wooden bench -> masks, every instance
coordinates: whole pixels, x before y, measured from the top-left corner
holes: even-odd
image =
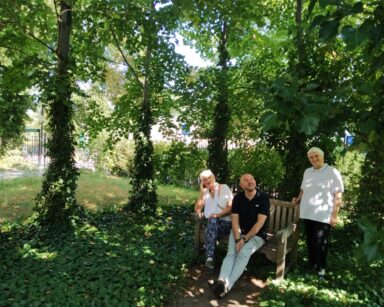
[[[276,279],[283,279],[285,274],[291,265],[296,265],[297,261],[298,230],[299,212],[299,206],[293,204],[289,202],[272,199],[270,201],[270,214],[269,225],[266,244],[257,251],[257,252],[265,255],[268,259],[276,264]],[[195,251],[198,256],[201,253],[204,241],[205,223],[203,223],[204,217],[194,212],[192,215],[195,223],[194,242]],[[228,236],[219,240],[222,243],[228,243]]]

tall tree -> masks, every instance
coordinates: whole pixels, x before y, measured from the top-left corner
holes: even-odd
[[[233,92],[230,87],[235,81],[232,77],[231,59],[240,58],[247,50],[252,38],[267,21],[266,14],[267,10],[264,2],[259,2],[255,5],[251,5],[246,1],[219,0],[215,1],[200,1],[184,2],[180,1],[183,8],[185,18],[183,35],[187,38],[187,42],[196,47],[204,57],[216,63],[211,80],[207,85],[212,93],[206,102],[213,108],[211,124],[208,134],[209,152],[208,165],[216,175],[219,181],[225,182],[229,179],[228,158],[228,143],[232,114]],[[243,8],[238,11],[238,7]]]
[[[25,123],[27,116],[26,112],[28,108],[32,108],[38,98],[38,94],[32,90],[37,80],[41,78],[47,66],[47,47],[34,37],[35,30],[40,27],[45,14],[49,11],[42,1],[36,1],[39,3],[23,3],[23,1],[16,1],[4,0],[0,12],[0,154],[4,153],[10,147],[20,143],[24,131]],[[40,6],[40,10],[36,10],[36,16],[38,21],[31,22],[31,13],[36,6]],[[48,23],[43,22],[46,28]]]
[[[269,132],[266,135],[268,140],[278,148],[281,154],[285,157],[286,175],[280,187],[280,195],[284,198],[289,199],[298,193],[300,186],[300,179],[304,170],[307,166],[306,155],[306,150],[310,147],[315,145],[323,148],[327,155],[327,162],[332,163],[334,159],[333,152],[336,146],[341,143],[340,139],[344,136],[344,130],[346,126],[345,117],[342,106],[342,98],[336,94],[343,86],[346,76],[350,76],[347,59],[341,51],[336,58],[335,53],[341,50],[340,43],[332,46],[324,43],[319,37],[319,33],[312,30],[312,16],[308,15],[311,8],[306,2],[296,0],[296,9],[292,16],[292,22],[287,29],[294,35],[290,35],[291,45],[287,50],[286,57],[287,64],[286,68],[272,84],[266,100],[266,107],[269,111],[263,117],[264,129]]]
[[[326,15],[320,12],[316,14],[314,26],[318,27],[321,34],[322,39],[330,44],[334,44],[338,39],[342,39],[345,44],[344,49],[347,54],[353,73],[345,82],[342,93],[344,98],[344,109],[349,113],[348,130],[355,135],[355,143],[366,155],[363,167],[358,201],[356,211],[356,216],[367,215],[378,222],[380,226],[384,225],[384,218],[382,206],[384,199],[384,157],[382,147],[382,140],[384,136],[383,120],[384,116],[384,25],[384,4],[380,1],[369,1],[365,3],[358,1],[329,3],[320,1],[311,1],[313,7],[319,6],[322,10],[326,9],[330,12]]]
[[[55,225],[64,224],[68,222],[74,211],[78,208],[75,195],[77,185],[78,171],[75,165],[74,155],[75,143],[73,134],[74,130],[73,119],[74,108],[71,98],[73,80],[70,71],[70,42],[72,27],[73,5],[73,1],[66,0],[55,4],[58,13],[57,18],[58,29],[56,55],[57,57],[57,65],[54,77],[53,92],[48,108],[49,125],[51,136],[47,144],[50,161],[42,187],[42,190],[38,198],[37,209],[42,224]]]
[[[111,43],[119,50],[120,56],[125,66],[125,81],[126,92],[115,102],[115,110],[111,116],[109,129],[113,131],[114,141],[127,137],[132,132],[135,144],[135,157],[131,180],[132,188],[127,209],[140,212],[149,212],[153,213],[156,209],[157,202],[156,185],[154,177],[153,154],[153,146],[151,138],[151,130],[154,123],[158,122],[161,117],[167,117],[172,103],[170,86],[175,79],[175,74],[183,67],[181,57],[176,54],[171,40],[178,15],[171,1],[146,1],[139,2],[99,3],[100,7],[104,9],[105,31],[109,31],[112,39]]]

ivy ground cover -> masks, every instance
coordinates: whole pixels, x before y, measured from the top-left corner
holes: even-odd
[[[143,218],[133,215],[128,215],[118,210],[106,210],[90,214],[84,221],[75,225],[71,230],[50,232],[42,231],[32,224],[23,225],[5,224],[1,227],[0,256],[0,306],[62,306],[67,305],[80,306],[157,306],[165,304],[183,285],[183,277],[193,257],[192,242],[192,227],[189,223],[190,208],[182,207],[174,208],[168,207],[159,211],[156,216]]]

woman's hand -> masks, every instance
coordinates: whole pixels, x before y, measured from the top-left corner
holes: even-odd
[[[200,186],[200,192],[203,193],[204,193],[205,187],[203,183],[201,181]]]
[[[220,218],[221,216],[221,214],[212,214],[208,217],[211,218]]]
[[[337,224],[338,220],[338,217],[333,215],[331,215],[330,221],[330,225],[333,227]]]
[[[300,203],[300,201],[299,197],[296,197],[292,198],[292,204],[296,205],[296,204]]]

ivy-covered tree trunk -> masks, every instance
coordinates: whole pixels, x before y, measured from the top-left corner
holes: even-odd
[[[305,142],[305,135],[296,132],[288,136],[287,144],[285,149],[286,153],[284,157],[286,172],[282,181],[279,187],[279,198],[287,200],[292,199],[292,197],[296,197],[299,193],[303,174],[307,166],[307,151],[304,146]]]
[[[208,164],[209,168],[212,170],[219,182],[227,182],[229,178],[228,161],[228,155],[227,138],[230,119],[230,111],[228,101],[228,71],[229,53],[227,49],[227,45],[228,31],[226,22],[223,22],[221,37],[218,49],[219,53],[219,60],[218,64],[219,68],[216,75],[217,103],[215,107],[213,123],[213,128],[209,140],[208,151],[209,149]]]
[[[128,209],[136,212],[155,213],[157,206],[156,184],[154,178],[153,156],[154,150],[151,138],[151,129],[153,121],[151,106],[150,83],[151,81],[150,76],[152,44],[152,38],[150,38],[146,51],[145,64],[145,77],[143,89],[143,98],[141,107],[137,119],[137,125],[134,132],[135,152],[133,171],[131,182],[132,186],[131,196],[129,200]]]
[[[285,159],[286,172],[281,184],[280,184],[279,189],[280,197],[284,199],[290,199],[299,194],[302,176],[307,164],[306,162],[307,157],[306,153],[307,151],[305,146],[306,136],[294,129],[290,129],[290,134],[287,138],[287,142],[285,150],[286,154],[282,153]],[[302,0],[296,0],[296,7],[295,21],[296,25],[296,59],[292,61],[297,63],[293,68],[299,80],[305,77],[306,58],[305,53],[305,45],[303,37],[302,18]]]
[[[72,20],[72,8],[69,2],[65,1],[60,1],[60,12],[58,22],[57,68],[53,85],[54,96],[48,106],[48,112],[50,137],[47,145],[50,161],[38,200],[36,208],[39,215],[39,220],[42,225],[55,226],[67,225],[75,211],[78,207],[76,201],[75,194],[77,185],[78,171],[75,165],[74,154],[74,143],[73,135],[74,127],[72,118],[74,112],[71,100],[71,77],[69,71],[69,63],[70,39]]]

